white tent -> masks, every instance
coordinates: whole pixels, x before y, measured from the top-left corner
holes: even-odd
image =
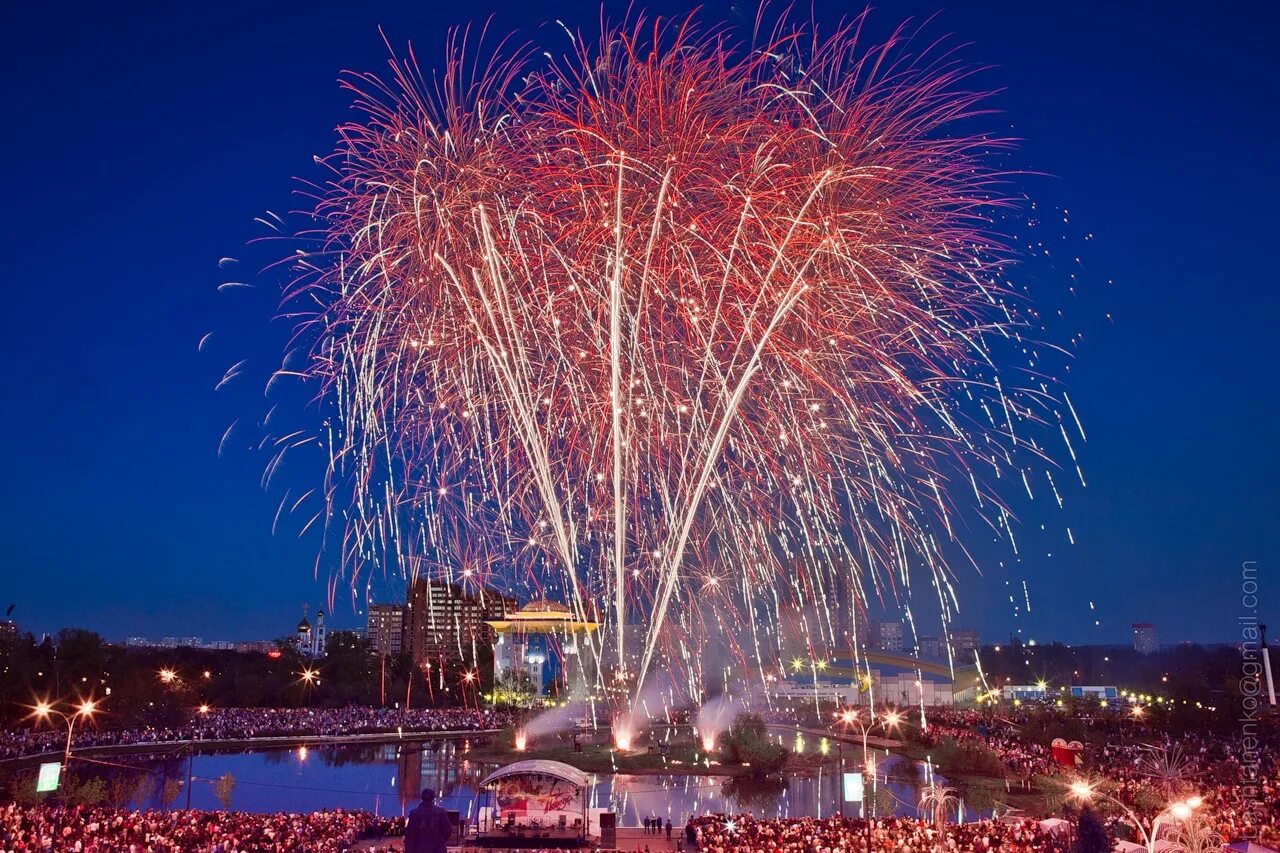
[[[1249,841],[1237,841],[1227,845],[1225,849],[1231,851],[1238,853],[1280,853],[1272,848],[1268,847]]]
[[[483,788],[500,779],[512,776],[529,775],[545,775],[564,780],[580,788],[586,787],[590,782],[590,776],[584,772],[565,763],[548,760],[523,760],[502,767],[487,776],[479,785]]]
[[[1039,822],[1039,826],[1051,835],[1056,837],[1057,836],[1070,833],[1071,825],[1069,821],[1059,818],[1049,818]]]
[[[1146,848],[1142,845],[1123,840],[1117,840],[1116,845],[1114,848],[1115,853],[1145,853]]]

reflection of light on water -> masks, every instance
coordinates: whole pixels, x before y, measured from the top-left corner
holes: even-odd
[[[423,786],[437,789],[440,805],[473,820],[480,807],[493,804],[477,783],[498,766],[484,762],[463,762],[461,742],[438,740],[402,744],[398,758],[396,745],[350,747],[280,748],[254,753],[209,754],[197,758],[196,774],[213,779],[228,771],[246,784],[253,784],[253,798],[238,799],[233,808],[247,811],[284,812],[320,808],[349,808],[373,811],[380,806],[384,815],[392,801],[413,807]],[[644,818],[662,814],[680,827],[692,815],[740,812],[737,801],[725,793],[726,776],[667,774],[639,776],[596,774],[589,788],[590,806],[616,811],[621,827],[640,826]],[[761,817],[817,817],[837,813],[841,775],[821,771],[813,775],[793,777],[775,797],[753,799],[751,811]],[[919,792],[895,770],[902,758],[876,754],[875,784],[895,793],[895,803],[881,814],[913,815]],[[210,785],[196,785],[192,805],[197,808],[218,808]],[[936,767],[919,764],[919,779],[933,778],[939,786],[948,784]],[[849,772],[866,769],[864,759],[848,764]],[[795,739],[783,733],[782,745],[789,748]],[[982,816],[966,807],[966,821]],[[159,772],[165,766],[159,761],[147,765]],[[821,750],[821,742],[813,744],[815,754]]]
[[[805,741],[801,732],[797,731],[795,736],[794,751],[797,753],[803,753],[805,748]]]
[[[821,755],[826,756],[830,753],[830,744],[827,738],[822,737],[819,742],[819,751]]]

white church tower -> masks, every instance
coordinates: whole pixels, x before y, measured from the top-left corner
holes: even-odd
[[[307,609],[304,605],[304,614],[296,629],[296,646],[299,652],[305,656],[312,658],[319,658],[324,656],[326,647],[327,635],[324,609],[319,609],[316,614],[316,620],[314,626],[307,618],[306,613]]]
[[[326,644],[326,636],[325,613],[323,609],[318,609],[316,616],[316,622],[312,634],[311,657],[318,658],[325,656]]]

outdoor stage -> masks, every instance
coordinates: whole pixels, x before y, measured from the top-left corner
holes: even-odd
[[[580,830],[555,828],[543,829],[532,827],[518,826],[511,829],[497,828],[486,831],[469,840],[468,846],[486,849],[556,848],[561,849],[589,847]]]
[[[669,842],[664,835],[646,834],[642,828],[618,828],[615,845],[607,850],[591,845],[585,845],[581,849],[590,850],[594,853],[611,853],[615,851],[622,853],[632,853],[647,849],[652,853],[661,853],[661,851],[676,851],[679,832],[675,833]],[[472,839],[467,841],[463,849],[521,849],[518,847],[500,847],[486,846],[479,841]],[[524,845],[525,850],[532,846],[549,846],[567,849],[575,845],[568,843],[561,843],[549,838],[546,845]]]

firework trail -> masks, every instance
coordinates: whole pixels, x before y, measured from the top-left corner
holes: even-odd
[[[468,57],[465,34],[454,38],[440,76],[429,84],[414,58],[392,60],[390,77],[348,77],[359,119],[342,127],[329,181],[316,189],[314,249],[298,255],[299,276],[286,294],[309,357],[301,372],[318,384],[327,415],[326,520],[353,575],[374,568],[457,579],[463,569],[568,602],[579,618],[599,618],[606,628],[587,648],[597,679],[610,667],[639,693],[655,664],[685,674],[689,692],[699,691],[697,657],[706,636],[724,637],[743,662],[759,667],[781,656],[779,622],[803,603],[811,646],[838,639],[834,610],[861,607],[873,596],[907,596],[923,574],[946,622],[957,607],[950,553],[965,555],[960,518],[976,507],[1005,536],[1012,515],[987,481],[1027,481],[1019,457],[1044,455],[1019,435],[1029,421],[1054,421],[1055,405],[1041,376],[1021,382],[997,372],[999,347],[1030,350],[1006,272],[1007,255],[991,224],[1005,202],[990,157],[1004,143],[952,130],[982,113],[981,95],[964,89],[967,70],[936,48],[913,58],[898,37],[871,51],[858,47],[858,22],[824,37],[780,25],[748,46],[687,21],[605,29],[597,41],[574,36],[569,54],[543,62],[503,47],[484,65]]]

